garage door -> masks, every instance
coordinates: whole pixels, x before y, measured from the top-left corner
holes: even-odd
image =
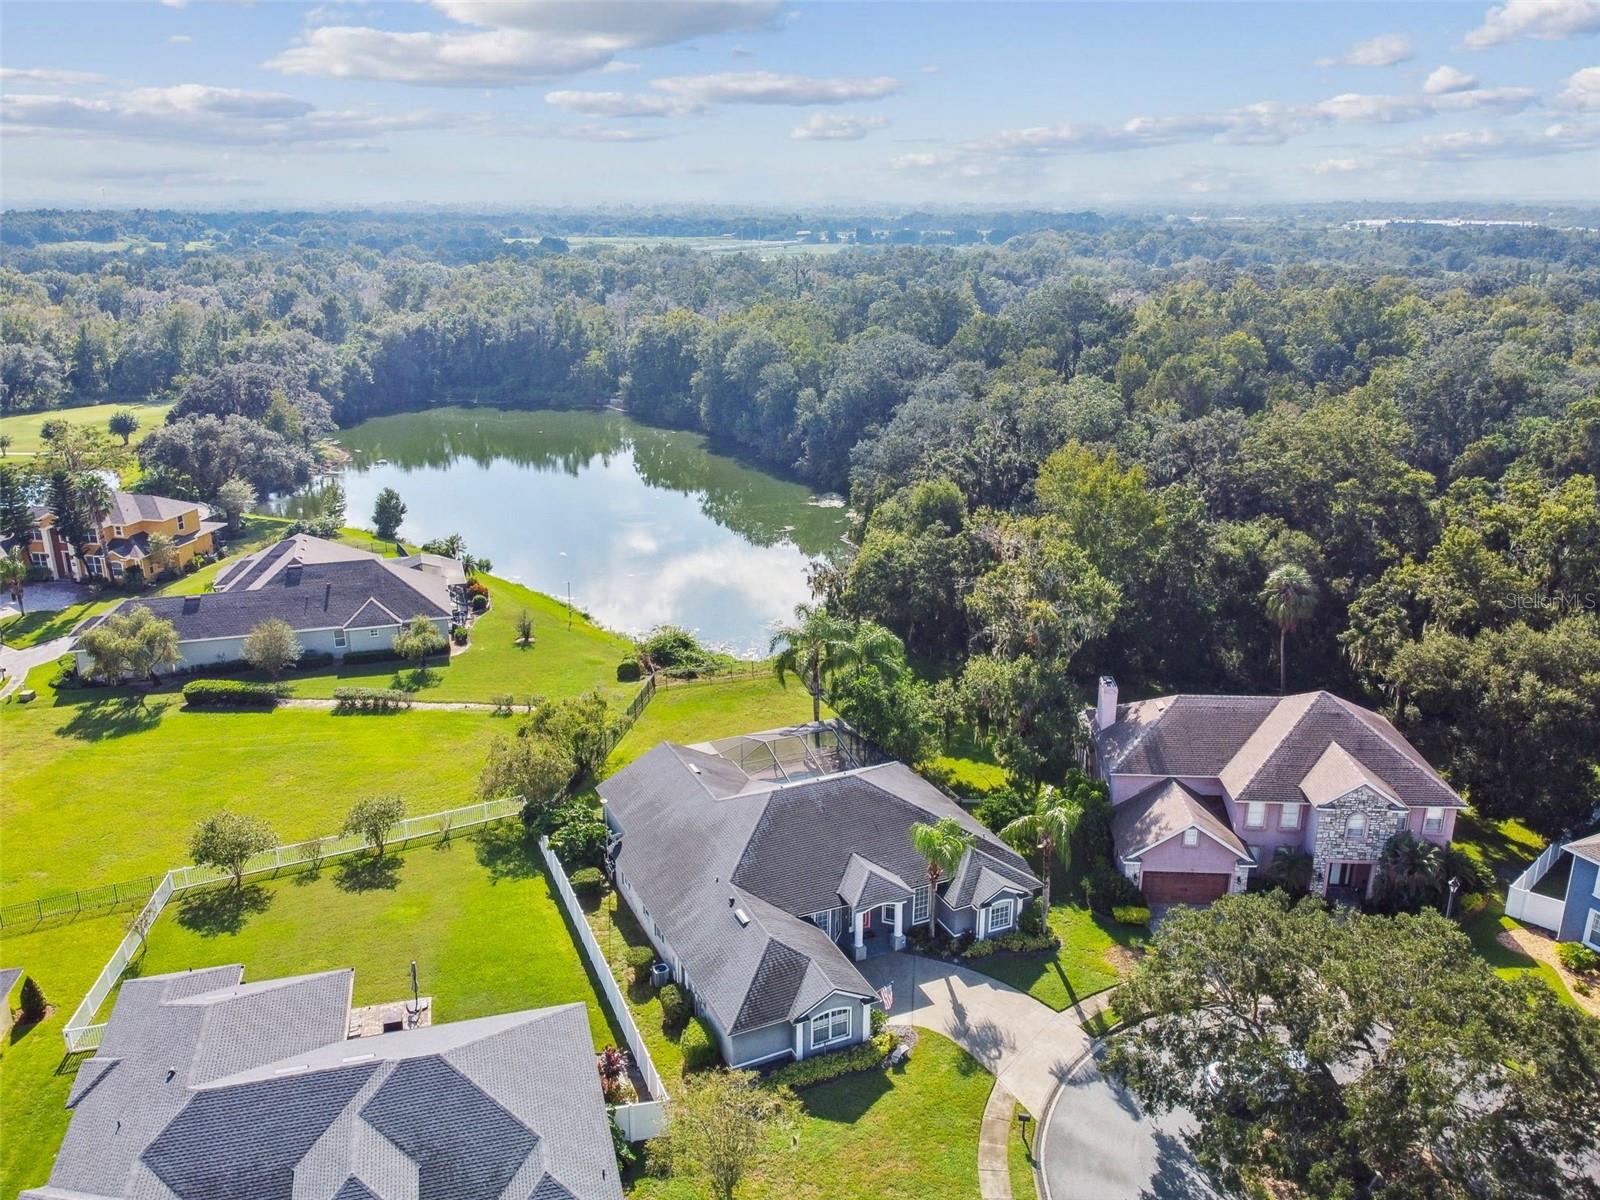
[[[1227,893],[1230,876],[1226,873],[1146,872],[1142,876],[1141,887],[1149,903],[1180,903],[1199,904],[1208,903]]]

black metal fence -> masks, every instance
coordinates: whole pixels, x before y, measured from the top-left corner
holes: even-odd
[[[132,904],[143,904],[153,893],[162,876],[152,875],[140,879],[68,892],[55,896],[0,907],[0,929],[8,929]]]

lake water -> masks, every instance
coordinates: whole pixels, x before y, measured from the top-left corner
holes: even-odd
[[[843,506],[814,498],[808,489],[712,451],[702,435],[645,426],[618,413],[443,408],[371,419],[338,435],[353,457],[342,475],[349,523],[369,526],[377,493],[386,486],[398,491],[408,508],[400,536],[415,543],[460,532],[471,553],[492,559],[495,574],[564,599],[570,584],[573,603],[610,628],[634,634],[666,622],[689,628],[707,643],[745,655],[765,654],[771,627],[809,597],[804,575],[810,562],[838,544],[849,523]],[[306,515],[308,500],[296,495],[273,503],[274,511]]]

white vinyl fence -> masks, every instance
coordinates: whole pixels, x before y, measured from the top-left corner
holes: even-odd
[[[637,1025],[612,973],[610,966],[588,923],[563,867],[549,847],[548,839],[540,838],[540,849],[559,896],[578,934],[580,945],[591,969],[600,982],[606,1002],[624,1033],[634,1064],[643,1077],[650,1099],[615,1107],[614,1115],[623,1134],[631,1143],[659,1136],[665,1125],[665,1104],[667,1093]]]
[[[63,1029],[69,1054],[98,1047],[106,1025],[92,1022],[172,896],[182,891],[231,880],[230,872],[196,865],[185,865],[166,872],[137,916],[130,922],[129,930]],[[401,820],[385,844],[400,846],[413,839],[471,828],[519,814],[524,804],[520,797],[491,801]],[[340,835],[276,847],[248,861],[244,872],[247,877],[273,872],[283,868],[347,856],[368,848],[363,837]]]
[[[1537,894],[1533,889],[1555,864],[1562,852],[1561,842],[1557,839],[1512,883],[1508,890],[1505,907],[1506,915],[1554,933],[1559,929],[1564,906],[1564,899]]]

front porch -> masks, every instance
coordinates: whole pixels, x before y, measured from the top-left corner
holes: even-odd
[[[906,947],[906,900],[856,910],[848,931],[850,935],[845,949],[856,962],[902,950]]]
[[[1329,902],[1353,906],[1361,905],[1370,895],[1374,874],[1374,863],[1363,861],[1337,861],[1329,864],[1324,895]]]

